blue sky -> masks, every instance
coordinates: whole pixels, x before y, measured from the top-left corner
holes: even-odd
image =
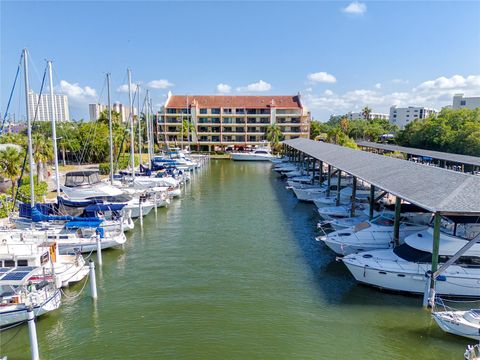
[[[373,1],[247,2],[193,2],[63,1],[51,2],[1,1],[0,49],[1,73],[1,111],[3,116],[22,47],[28,48],[31,55],[31,86],[38,92],[46,58],[54,60],[56,89],[69,95],[72,118],[88,118],[88,102],[106,102],[104,73],[112,72],[113,100],[128,103],[127,93],[121,91],[121,85],[126,84],[126,67],[132,68],[134,81],[151,90],[155,106],[160,107],[169,89],[176,94],[302,94],[302,99],[318,120],[327,120],[330,114],[358,110],[368,104],[374,111],[387,112],[391,104],[439,107],[450,104],[452,93],[463,92],[467,95],[480,95],[480,1],[462,2]],[[24,114],[21,87],[17,87],[9,113]]]

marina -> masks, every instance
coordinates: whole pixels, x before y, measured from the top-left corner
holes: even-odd
[[[40,352],[49,359],[112,358],[142,357],[147,358],[208,358],[220,356],[230,358],[302,358],[337,358],[339,349],[347,358],[366,353],[372,359],[392,358],[457,359],[470,340],[445,335],[426,311],[422,309],[420,298],[389,293],[358,285],[343,264],[335,261],[335,255],[325,246],[315,240],[318,215],[313,204],[298,202],[293,193],[285,190],[285,182],[272,172],[270,163],[212,161],[202,168],[185,188],[185,194],[166,208],[145,217],[143,229],[138,226],[127,235],[127,242],[123,248],[103,252],[103,267],[97,270],[98,301],[93,303],[86,290],[77,298],[64,297],[62,307],[37,321]],[[2,351],[12,358],[28,359],[28,338],[26,326],[2,333]],[[81,283],[65,290],[67,296],[75,296],[81,288]],[[256,211],[252,211],[252,199],[256,199]],[[152,347],[152,337],[157,343]]]

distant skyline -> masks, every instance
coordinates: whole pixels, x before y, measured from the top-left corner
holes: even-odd
[[[438,109],[450,104],[454,93],[463,93],[467,96],[480,96],[480,1],[453,2],[373,1],[247,2],[157,1],[137,2],[119,1],[55,2],[0,1],[0,111],[4,114],[17,67],[21,50],[26,46],[31,54],[30,77],[32,90],[38,92],[46,59],[54,60],[54,88],[69,97],[71,119],[88,119],[88,103],[106,103],[105,72],[112,73],[112,101],[128,104],[126,68],[132,68],[134,83],[140,83],[143,90],[150,89],[156,111],[164,102],[168,91],[178,94],[294,95],[300,92],[304,103],[318,120],[327,121],[330,115],[358,111],[367,105],[374,111],[388,113],[390,105],[434,107]],[[15,113],[17,119],[24,116],[23,78],[17,85],[9,113]]]

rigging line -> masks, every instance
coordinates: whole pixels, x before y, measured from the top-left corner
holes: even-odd
[[[17,69],[13,84],[9,97],[6,108],[3,120],[0,129],[0,136],[3,132],[3,131],[6,119],[10,105],[14,92],[16,84],[20,71],[23,58],[23,52],[22,50],[20,57],[19,63]]]
[[[11,213],[13,213],[13,210],[15,206],[21,184],[22,179],[24,174],[27,160],[28,152],[28,146],[24,156],[20,177],[17,181],[18,185],[16,191],[13,201],[14,206]],[[31,127],[33,128],[35,124],[37,118],[39,106],[45,83],[46,76],[48,67],[46,65],[42,81],[39,95],[38,100],[36,104],[34,118],[32,122]],[[31,172],[34,169],[30,169]]]

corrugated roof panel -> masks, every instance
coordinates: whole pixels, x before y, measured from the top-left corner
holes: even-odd
[[[351,149],[332,144],[299,138],[283,141],[287,145],[346,172],[427,210],[434,212],[438,211],[447,214],[480,214],[480,177],[394,158]]]
[[[436,151],[420,149],[388,144],[383,144],[365,141],[358,141],[357,144],[363,147],[368,147],[383,150],[392,151],[396,151],[412,155],[429,157],[440,160],[444,160],[461,164],[465,164],[477,166],[480,166],[480,157],[457,154]]]

